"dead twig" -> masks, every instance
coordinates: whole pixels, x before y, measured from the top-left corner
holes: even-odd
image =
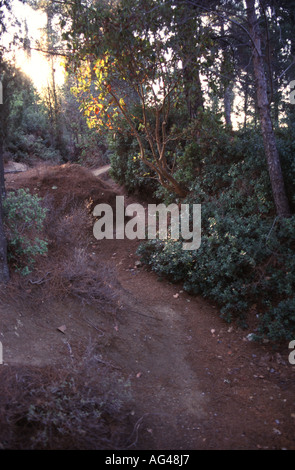
[[[29,282],[32,284],[36,284],[39,285],[45,282],[50,280],[52,278],[47,278],[46,280],[46,277],[50,274],[51,274],[50,270],[49,272],[47,272],[44,277],[38,280],[34,281],[33,282],[30,278]]]
[[[146,413],[140,418],[139,418],[134,427],[132,432],[130,436],[130,440],[135,433],[135,440],[128,446],[124,449],[128,449],[137,444],[139,432],[140,425],[141,425],[144,418],[150,414],[151,413]]]
[[[100,337],[104,336],[104,332],[94,325],[90,320],[87,319],[85,320],[86,322],[87,323],[95,329],[101,333],[99,336]]]

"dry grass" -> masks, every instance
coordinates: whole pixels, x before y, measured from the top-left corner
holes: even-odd
[[[99,361],[92,347],[75,357],[82,357],[79,362],[40,367],[30,366],[1,366],[0,371],[0,447],[7,449],[115,449],[130,445],[127,434],[132,435],[125,407],[128,397],[123,379]],[[50,305],[51,298],[65,306],[67,301],[74,298],[78,303],[98,306],[100,311],[109,314],[115,314],[117,307],[116,288],[112,274],[105,266],[99,264],[93,253],[95,240],[92,234],[93,221],[91,211],[94,204],[100,201],[115,202],[115,196],[104,184],[80,167],[65,166],[61,167],[47,168],[38,176],[35,171],[30,178],[21,175],[12,188],[25,187],[43,197],[48,211],[42,238],[48,239],[48,254],[37,258],[34,271],[26,277],[12,271],[10,283],[0,288],[0,303],[13,306],[16,311],[30,312],[30,317],[34,317],[37,308],[39,315],[44,314],[41,305]],[[58,189],[52,190],[53,185]]]
[[[68,297],[74,297],[84,304],[95,304],[107,310],[116,309],[116,299],[115,288],[112,273],[103,265],[98,264],[92,254],[95,241],[92,232],[94,221],[90,213],[96,201],[105,200],[113,205],[116,197],[106,185],[88,171],[76,165],[64,165],[60,167],[47,168],[37,177],[35,173],[27,181],[18,180],[18,187],[21,182],[32,191],[38,189],[38,194],[43,196],[43,202],[48,211],[42,236],[48,240],[48,254],[37,258],[34,271],[28,276],[23,277],[16,273],[12,273],[12,279],[9,285],[2,287],[0,291],[0,302],[9,299],[15,303],[22,300],[40,303],[51,298],[62,299]],[[51,189],[56,186],[56,190]]]
[[[132,426],[129,420],[129,405],[130,397],[129,384],[121,377],[101,364],[94,350],[90,347],[85,352],[80,362],[71,363],[60,367],[40,367],[2,366],[0,370],[0,449],[94,449],[116,449],[128,447],[129,442],[128,436],[132,436]]]

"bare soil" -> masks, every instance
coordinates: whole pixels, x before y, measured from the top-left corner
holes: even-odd
[[[295,388],[294,367],[288,361],[288,343],[276,350],[269,344],[256,344],[246,339],[251,330],[244,330],[233,324],[227,324],[220,318],[217,306],[200,297],[193,297],[182,291],[181,287],[160,279],[146,267],[137,263],[138,240],[96,240],[91,234],[92,221],[87,230],[89,241],[87,246],[92,268],[98,272],[105,270],[110,274],[111,289],[115,294],[115,309],[103,308],[95,304],[84,304],[72,295],[48,299],[44,293],[47,285],[38,270],[23,289],[21,296],[13,297],[13,289],[7,288],[6,302],[2,302],[0,313],[1,322],[0,339],[3,345],[4,363],[1,368],[57,367],[80,358],[83,351],[91,346],[99,355],[99,360],[112,373],[116,372],[130,382],[130,400],[128,404],[128,427],[125,431],[130,434],[128,448],[151,450],[231,449],[295,449]],[[6,176],[7,190],[25,186],[41,195],[54,198],[56,207],[69,195],[88,202],[92,208],[99,202],[107,202],[114,207],[116,195],[124,195],[124,189],[119,187],[105,174],[104,180],[75,165],[33,170]],[[57,258],[50,262],[58,262],[58,250],[50,252]],[[126,195],[126,205],[134,200]],[[42,298],[36,294],[42,285]]]

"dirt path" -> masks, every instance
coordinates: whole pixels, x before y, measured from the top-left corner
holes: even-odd
[[[133,406],[131,417],[136,423],[132,449],[160,450],[221,449],[295,449],[295,412],[294,393],[295,389],[294,368],[288,362],[288,345],[279,352],[273,352],[268,345],[257,345],[247,340],[246,336],[249,332],[225,323],[219,318],[217,309],[204,299],[187,295],[180,287],[161,280],[144,266],[136,264],[138,241],[114,240],[93,241],[91,247],[93,260],[98,269],[107,265],[112,270],[119,297],[120,309],[115,317],[106,317],[90,308],[79,308],[74,304],[51,305],[46,316],[34,312],[29,315],[12,309],[1,312],[3,341],[7,363],[35,364],[56,363],[69,352],[69,345],[75,354],[75,344],[87,340],[99,345],[102,360],[118,369],[130,380]],[[124,192],[109,180],[109,186],[120,195]],[[57,331],[57,327],[64,324],[67,328],[65,335]],[[97,328],[105,334],[99,335]]]
[[[246,337],[249,332],[227,324],[220,319],[216,307],[200,297],[194,298],[183,292],[180,286],[171,285],[166,281],[162,281],[153,273],[135,263],[139,259],[136,255],[138,241],[120,240],[105,240],[97,243],[97,258],[115,268],[115,275],[121,287],[122,302],[129,306],[120,317],[118,328],[114,335],[112,346],[108,352],[109,356],[126,371],[130,371],[133,391],[136,395],[137,415],[143,417],[138,448],[161,449],[225,449],[294,448],[295,403],[293,397],[295,381],[293,377],[294,369],[288,362],[288,349],[275,353],[268,346],[256,345],[248,341]],[[117,193],[125,194],[115,184],[109,181]],[[131,199],[125,198],[126,203],[135,202]]]
[[[143,417],[138,448],[159,449],[225,449],[294,448],[294,382],[290,365],[279,355],[269,353],[265,347],[255,345],[246,340],[246,332],[224,324],[219,318],[215,308],[200,298],[192,298],[166,282],[159,282],[156,276],[141,267],[135,268],[134,259],[135,243],[111,241],[104,241],[100,256],[116,267],[116,274],[122,289],[122,300],[128,307],[120,317],[108,354],[110,358],[132,376],[132,390],[136,397],[136,414]]]

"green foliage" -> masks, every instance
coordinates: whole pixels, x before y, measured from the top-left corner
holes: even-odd
[[[4,101],[0,108],[0,120],[3,137],[3,145],[5,153],[7,159],[24,162],[30,164],[40,160],[56,163],[76,159],[78,153],[82,160],[87,160],[89,156],[97,155],[97,150],[93,151],[94,146],[99,144],[99,138],[94,139],[94,131],[90,132],[87,127],[86,120],[79,111],[79,105],[70,92],[70,78],[61,89],[56,89],[56,102],[52,103],[52,93],[48,90],[40,96],[34,87],[32,81],[13,65],[4,62],[3,86],[5,90]]]
[[[295,296],[282,301],[275,307],[270,306],[268,311],[262,316],[262,320],[257,332],[256,337],[258,340],[266,335],[269,338],[277,341],[294,340],[295,322]]]
[[[277,130],[277,144],[283,170],[286,189],[290,204],[294,210],[295,208],[295,161],[294,157],[295,151],[295,123],[291,122],[288,127],[283,127]]]
[[[101,366],[101,360],[94,347],[88,344],[83,355],[73,358],[71,362],[63,361],[59,366],[31,367],[5,368],[1,376],[0,390],[2,399],[0,404],[1,414],[1,441],[3,449],[56,450],[76,449],[81,450],[96,450],[126,448],[130,443],[129,437],[133,427],[130,421],[130,414],[132,403],[132,392],[130,380],[124,378],[121,374]]]
[[[117,119],[117,124],[120,129],[116,134],[110,135],[108,142],[110,153],[111,170],[110,174],[117,182],[125,186],[129,192],[137,191],[157,197],[162,198],[164,194],[171,194],[156,182],[156,173],[144,163],[140,157],[140,150],[137,139],[130,132],[126,123],[121,119]],[[167,132],[172,134],[177,132],[181,136],[181,130],[186,126],[186,118],[184,114],[181,110],[174,110],[170,115],[167,121]],[[166,150],[166,156],[169,166],[172,166],[175,160],[182,164],[182,146],[173,140],[167,143]],[[145,155],[148,160],[152,160],[151,149],[143,134],[141,123],[141,110],[139,106],[133,106],[131,111],[137,124],[137,131],[140,135],[144,144]],[[152,110],[147,110],[152,127],[155,125],[155,117]],[[183,181],[183,178],[177,174],[178,181]]]
[[[188,106],[188,94],[202,95],[202,91],[184,79],[184,67],[179,64],[191,59],[190,68],[191,76],[196,77],[199,73],[199,67],[195,66],[193,71],[192,64],[213,62],[211,53],[210,26],[197,27],[197,39],[191,28],[201,24],[194,16],[190,17],[188,30],[182,40],[186,40],[187,35],[195,40],[186,53],[181,52],[185,47],[180,41],[179,31],[175,26],[176,15],[170,5],[160,4],[154,8],[154,2],[149,0],[140,3],[140,11],[138,15],[139,2],[132,0],[123,0],[113,5],[98,3],[81,11],[78,18],[68,25],[70,29],[63,35],[69,42],[68,46],[74,45],[75,53],[69,57],[67,66],[77,74],[77,83],[72,90],[80,100],[82,109],[90,126],[101,131],[106,129],[122,131],[117,126],[119,116],[127,124],[139,147],[137,154],[149,169],[148,176],[157,179],[164,188],[172,191],[180,197],[186,195],[186,190],[174,177],[174,162],[178,155],[177,144],[181,139],[183,128],[176,123],[170,127],[171,114],[181,111],[188,118],[188,112],[183,112]],[[70,14],[72,21],[76,16],[76,5],[72,4]],[[137,105],[141,115],[134,114],[133,109]],[[187,27],[188,17],[184,15]],[[183,23],[183,18],[177,18]],[[185,8],[184,14],[189,11]]]
[[[61,149],[56,146],[51,131],[49,112],[33,85],[31,80],[18,69],[14,66],[8,63],[4,63],[3,86],[5,89],[5,98],[3,104],[0,109],[0,115],[1,127],[3,134],[3,146],[6,153],[6,157],[13,160],[29,163],[34,159],[50,160],[56,162],[61,160]]]
[[[247,313],[254,304],[260,313],[261,323],[259,329],[260,338],[264,335],[270,339],[275,341],[295,336],[294,308],[290,307],[294,304],[295,274],[294,248],[295,236],[295,216],[288,221],[289,231],[285,223],[278,227],[273,228],[269,221],[262,220],[261,216],[242,217],[229,215],[222,218],[217,214],[208,220],[208,227],[204,227],[201,246],[198,250],[186,251],[182,250],[182,241],[175,242],[171,240],[166,242],[153,240],[141,245],[138,252],[141,256],[142,261],[150,265],[153,270],[162,276],[166,276],[173,282],[182,282],[184,290],[192,294],[200,294],[215,301],[221,307],[221,316],[229,322],[237,318],[241,326],[245,324]],[[265,321],[270,318],[272,323]],[[285,328],[280,328],[283,323]]]
[[[151,178],[152,176],[150,169],[141,161],[139,154],[139,149],[137,141],[128,132],[118,132],[114,138],[110,138],[109,141],[110,160],[111,166],[110,174],[118,184],[124,185],[128,192],[133,192],[138,191],[152,194],[157,188],[156,182]]]
[[[34,159],[38,159],[46,161],[50,161],[53,163],[59,163],[62,158],[60,153],[57,149],[50,145],[48,141],[41,137],[33,134],[26,134],[21,131],[12,135],[7,145],[7,149],[13,158],[13,160],[30,164]]]
[[[192,294],[200,294],[214,301],[219,305],[222,317],[227,321],[237,320],[242,326],[246,325],[248,311],[256,311],[259,318],[259,323],[256,333],[257,338],[266,337],[272,341],[278,341],[295,336],[294,307],[295,275],[295,216],[281,221],[275,217],[268,175],[263,153],[262,139],[258,133],[238,132],[233,136],[217,126],[204,124],[198,137],[188,142],[180,159],[179,177],[189,185],[191,191],[184,203],[202,203],[202,234],[201,245],[198,250],[186,251],[182,249],[182,241],[164,241],[152,240],[141,245],[138,252],[144,262],[150,265],[152,269],[161,276],[166,276],[171,282],[182,282],[184,290]],[[281,142],[281,151],[287,153],[286,140]],[[172,202],[172,197],[166,194],[166,203]]]
[[[32,436],[32,448],[40,447],[47,448],[51,445],[52,435],[62,438],[68,438],[74,434],[78,442],[83,440],[86,433],[85,430],[89,427],[99,435],[93,436],[94,440],[98,443],[102,436],[105,425],[105,416],[110,409],[114,415],[113,420],[115,419],[115,413],[120,413],[123,408],[123,399],[129,398],[128,382],[120,384],[121,378],[117,383],[109,384],[110,380],[104,377],[105,384],[101,385],[100,390],[96,390],[96,397],[93,391],[89,386],[87,380],[86,384],[78,386],[73,375],[63,381],[55,382],[53,385],[49,384],[41,389],[34,389],[31,391],[32,403],[28,409],[26,418],[29,425],[39,428],[39,432]],[[109,387],[116,387],[116,391],[110,389],[105,392],[106,383]],[[95,372],[98,374],[98,367]],[[120,398],[118,390],[121,392]]]
[[[112,177],[130,192],[143,191],[167,203],[178,202],[188,191],[188,197],[180,202],[202,203],[202,244],[198,251],[183,251],[181,242],[164,242],[150,241],[139,249],[142,258],[160,275],[166,275],[174,282],[182,282],[188,292],[203,295],[217,302],[226,321],[238,318],[242,324],[246,319],[246,312],[257,306],[260,320],[257,337],[265,335],[273,340],[281,340],[295,333],[292,310],[294,306],[294,217],[280,222],[276,218],[263,141],[260,134],[256,131],[257,111],[251,54],[252,45],[244,31],[229,18],[237,17],[246,22],[246,9],[240,2],[223,1],[224,16],[220,17],[215,4],[205,6],[183,2],[156,2],[152,0],[121,0],[114,2],[83,2],[79,0],[61,7],[63,37],[69,50],[67,70],[73,73],[63,94],[63,119],[60,112],[60,101],[48,96],[47,107],[36,106],[37,96],[28,80],[14,69],[6,77],[13,76],[5,96],[11,95],[7,112],[7,103],[1,107],[3,133],[6,137],[6,148],[18,159],[30,160],[33,156],[52,160],[66,154],[69,147],[80,160],[86,161],[100,140],[94,137],[94,131],[99,129],[102,136],[108,135]],[[285,59],[294,38],[293,9],[285,3],[274,7],[275,15],[262,17],[258,11],[262,35],[267,34],[271,50],[275,44],[276,32],[280,33],[281,42],[276,58],[268,69],[277,77],[291,77]],[[221,125],[222,115],[217,112],[224,107],[225,88],[236,82],[244,99],[245,123],[253,115],[256,129],[232,131]],[[291,122],[289,127],[275,129],[290,206],[295,209],[295,125]],[[289,121],[293,113],[289,108],[278,104],[282,95],[280,80],[274,80],[272,110],[275,117],[282,110]],[[80,103],[92,132],[86,133],[84,120],[78,119],[78,100],[69,98],[69,88],[80,98]],[[205,102],[208,110],[204,112],[201,105]],[[202,89],[205,83],[207,100]],[[212,21],[204,21],[209,15]]]
[[[47,210],[42,205],[42,199],[35,195],[31,195],[28,189],[20,189],[15,192],[9,192],[3,202],[4,220],[5,227],[8,245],[8,258],[15,269],[24,275],[28,274],[32,271],[36,257],[47,253],[47,241],[39,237],[42,232],[44,219],[45,219]]]

